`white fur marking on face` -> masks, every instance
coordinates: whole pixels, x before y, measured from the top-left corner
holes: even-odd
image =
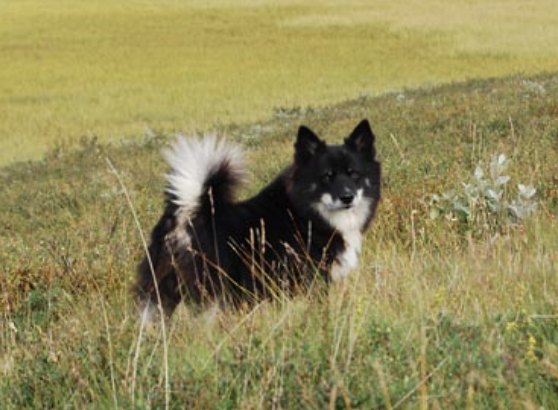
[[[331,195],[327,193],[323,194],[320,201],[314,204],[314,209],[335,229],[344,234],[355,230],[360,232],[369,216],[370,208],[370,200],[363,197],[363,190],[359,188],[353,201],[353,206],[348,208],[339,200],[334,201]]]
[[[371,187],[371,182],[369,178],[365,178],[365,184],[367,187]]]
[[[333,206],[334,202],[332,197],[331,194],[327,193],[324,193],[321,198],[321,203],[328,208]]]
[[[347,204],[342,202],[339,198],[335,199],[329,193],[325,193],[320,197],[320,202],[313,207],[317,210],[325,217],[323,213],[332,213],[343,210],[343,211],[348,210]],[[351,204],[351,209],[358,206],[362,200],[363,196],[363,190],[359,189],[356,194]],[[326,220],[329,220],[329,217],[326,217]],[[321,212],[318,208],[322,208]]]

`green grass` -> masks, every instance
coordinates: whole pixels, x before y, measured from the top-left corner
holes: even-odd
[[[344,285],[335,286],[328,295],[264,303],[251,312],[199,312],[181,307],[168,326],[168,367],[157,324],[141,334],[128,290],[142,252],[138,231],[120,186],[105,160],[109,157],[125,183],[146,233],[161,213],[164,165],[159,152],[170,140],[165,134],[109,145],[84,140],[79,150],[57,149],[39,162],[13,165],[0,171],[0,307],[0,393],[3,408],[165,408],[166,396],[172,409],[293,409],[526,409],[558,408],[558,220],[558,76],[548,75],[475,81],[421,90],[407,90],[372,98],[365,96],[327,107],[277,110],[270,121],[221,127],[221,132],[245,146],[253,179],[242,195],[256,191],[289,162],[297,126],[305,123],[332,142],[341,140],[361,118],[369,118],[377,135],[378,150],[384,172],[384,196],[377,219],[366,238],[361,265]],[[504,224],[498,231],[430,217],[430,195],[462,188],[480,160],[487,162],[494,153],[505,153],[512,161],[507,173],[515,183],[533,184],[537,189],[538,213],[523,225]]]
[[[339,3],[330,1],[215,1],[135,0],[124,2],[101,0],[90,2],[63,0],[45,2],[34,0],[0,0],[0,166],[19,160],[42,158],[47,149],[62,144],[73,144],[83,136],[98,136],[103,142],[142,135],[147,128],[165,132],[199,130],[235,122],[247,123],[269,117],[276,107],[323,106],[361,94],[378,95],[390,90],[471,78],[481,78],[521,72],[536,73],[558,67],[558,19],[554,0],[524,1],[357,1]]]

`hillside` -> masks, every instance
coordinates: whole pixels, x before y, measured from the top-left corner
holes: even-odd
[[[163,408],[170,397],[170,408],[365,408],[485,408],[558,408],[558,225],[558,76],[553,74],[481,80],[355,99],[323,108],[276,109],[274,117],[262,123],[224,125],[217,131],[244,146],[253,180],[241,195],[253,193],[290,161],[294,135],[299,124],[307,124],[331,142],[339,141],[361,118],[368,118],[375,130],[384,177],[384,194],[377,219],[367,237],[361,267],[345,285],[334,288],[328,300],[299,298],[258,305],[253,311],[202,313],[184,307],[172,321],[166,338],[162,338],[158,328],[139,329],[128,292],[142,249],[140,235],[123,190],[127,191],[146,236],[161,211],[164,167],[160,152],[172,137],[149,132],[144,137],[107,145],[85,138],[78,148],[57,147],[41,161],[17,164],[0,169],[0,312],[0,396],[6,409],[39,408]],[[518,204],[519,184],[536,188],[536,193],[521,204],[536,203],[536,210],[525,219],[507,209],[491,212],[493,203],[481,195],[472,206],[472,191],[462,184],[481,184],[474,174],[478,164],[489,178],[491,161],[502,153],[506,159],[498,175],[511,177],[503,186],[502,205]]]

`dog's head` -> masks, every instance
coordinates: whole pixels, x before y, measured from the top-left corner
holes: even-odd
[[[374,214],[380,195],[380,165],[376,160],[375,137],[367,120],[362,120],[341,145],[328,145],[311,130],[304,126],[300,127],[295,145],[295,162],[293,175],[291,196],[297,207],[310,209],[317,212],[336,229],[344,230],[349,220],[355,220],[363,229]]]

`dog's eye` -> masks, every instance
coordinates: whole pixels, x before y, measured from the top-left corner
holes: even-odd
[[[351,168],[350,167],[347,171],[348,175],[353,179],[355,180],[359,178],[360,178],[360,172]]]
[[[332,171],[328,171],[322,175],[322,180],[325,182],[329,182],[333,179],[334,175]]]

